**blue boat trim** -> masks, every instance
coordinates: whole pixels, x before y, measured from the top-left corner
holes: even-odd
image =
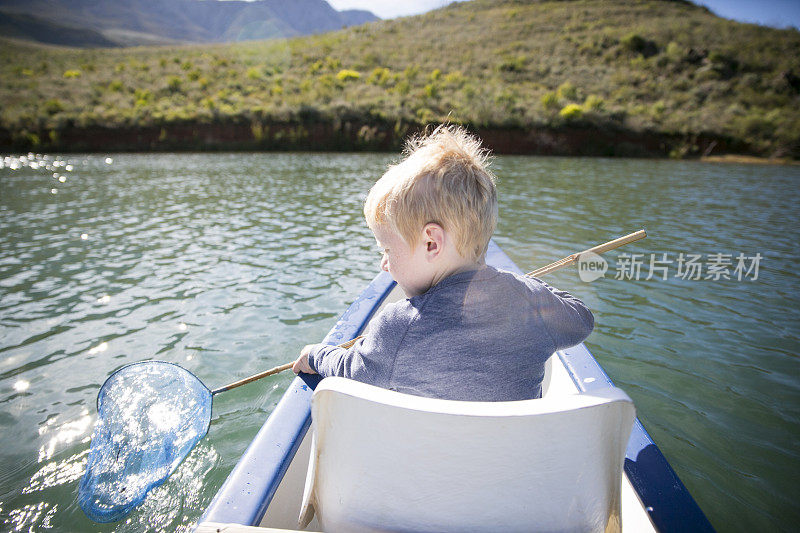
[[[303,374],[292,382],[276,407],[227,478],[202,517],[200,522],[233,523],[247,525],[259,525],[276,491],[310,426],[310,401],[313,390],[320,381],[319,376]],[[381,272],[349,307],[330,331],[323,342],[327,344],[340,344],[360,334],[395,284],[388,272]]]
[[[310,425],[310,397],[319,380],[318,376],[303,375],[293,382],[209,506],[201,521],[255,525],[259,524]],[[662,532],[715,531],[710,523],[637,418],[627,447],[624,469],[657,530]],[[329,333],[324,342],[331,344],[339,344],[361,333],[371,317],[394,286],[389,274],[380,273],[347,310]],[[580,344],[557,353],[577,387],[583,391],[614,384],[584,345]],[[487,252],[486,263],[505,270],[522,273],[509,257],[492,241]]]
[[[630,438],[627,445],[624,469],[633,487],[643,504],[657,530],[663,532],[714,532],[713,528],[709,521],[651,438],[637,417],[634,422]],[[577,387],[582,391],[587,392],[614,384],[583,344],[575,346],[557,353]]]

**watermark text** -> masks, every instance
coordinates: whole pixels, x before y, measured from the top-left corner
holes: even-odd
[[[685,280],[704,280],[717,281],[721,280],[754,281],[758,280],[760,267],[763,257],[760,253],[750,256],[743,253],[733,254],[718,253],[704,254],[682,253],[673,254],[665,253],[637,254],[622,253],[616,259],[614,279],[623,280],[642,280],[678,278]],[[583,282],[590,282],[603,277],[609,269],[607,261],[599,255],[589,252],[580,255],[577,262],[579,277]]]

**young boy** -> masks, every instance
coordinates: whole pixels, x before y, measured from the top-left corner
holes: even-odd
[[[483,260],[497,221],[497,200],[494,176],[487,169],[488,152],[481,148],[480,141],[457,126],[440,126],[431,134],[408,141],[405,160],[392,167],[371,187],[364,206],[365,219],[383,253],[381,268],[389,272],[408,298],[387,306],[372,322],[366,335],[349,349],[319,344],[305,346],[293,367],[294,372],[318,373],[324,377],[337,375],[410,394],[447,399],[483,401],[521,400],[540,397],[545,363],[553,352],[581,342],[593,329],[593,316],[581,301],[534,278],[527,278],[487,266]]]

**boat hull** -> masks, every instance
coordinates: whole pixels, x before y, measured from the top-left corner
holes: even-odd
[[[216,495],[203,516],[197,531],[217,531],[222,523],[229,532],[233,525],[296,530],[310,452],[310,402],[313,391],[320,380],[318,376],[304,375],[295,379]],[[714,531],[710,523],[637,418],[634,423],[626,451],[622,492],[622,522],[624,531]],[[548,362],[543,390],[545,396],[589,392],[614,385],[584,344],[579,345],[557,352]],[[339,344],[360,334],[377,311],[390,300],[402,297],[389,275],[382,271],[342,316],[323,341],[328,344]],[[487,254],[487,263],[497,268],[522,273],[519,269],[493,241]],[[315,531],[319,524],[313,522],[305,530]]]

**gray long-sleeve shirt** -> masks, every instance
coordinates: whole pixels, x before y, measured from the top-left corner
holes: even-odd
[[[323,376],[341,376],[401,392],[445,399],[481,401],[504,401],[540,398],[545,362],[553,352],[579,343],[589,335],[594,323],[592,314],[580,300],[541,281],[486,266],[482,269],[459,273],[446,278],[423,294],[388,305],[371,323],[366,335],[349,349],[321,345],[311,351],[308,358],[311,368]]]

